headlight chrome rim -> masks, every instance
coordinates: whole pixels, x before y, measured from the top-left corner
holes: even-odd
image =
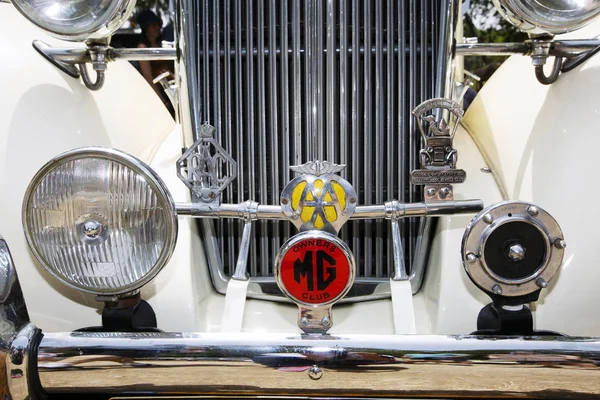
[[[28,0],[13,0],[12,3],[19,12],[35,25],[52,36],[69,41],[98,41],[109,37],[116,32],[131,15],[136,4],[136,0],[115,0],[110,4],[108,9],[101,15],[104,17],[93,21],[87,27],[76,30],[60,28],[60,23],[53,26],[48,22],[43,22],[41,18],[35,15],[35,7],[28,4]]]
[[[22,221],[24,233],[31,252],[43,268],[52,276],[71,288],[84,292],[97,295],[119,295],[130,293],[143,287],[155,278],[168,263],[174,251],[178,235],[178,218],[175,203],[170,192],[163,181],[155,171],[145,163],[137,158],[119,150],[105,147],[82,147],[65,152],[55,157],[45,164],[33,177],[25,193],[22,209]],[[63,163],[74,160],[80,159],[86,157],[97,158],[120,163],[136,172],[145,178],[151,187],[164,201],[167,232],[165,236],[166,240],[163,248],[155,263],[143,277],[127,285],[114,289],[91,289],[68,280],[59,274],[49,265],[40,252],[31,233],[30,224],[29,206],[39,183],[44,179],[47,174]]]
[[[600,15],[600,4],[593,6],[591,10],[582,8],[569,10],[565,9],[560,10],[537,0],[493,0],[494,5],[500,14],[508,21],[520,30],[533,34],[560,34],[574,31],[579,29],[590,23]],[[569,2],[566,0],[558,0],[565,4]]]

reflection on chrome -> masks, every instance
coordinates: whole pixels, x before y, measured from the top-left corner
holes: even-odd
[[[38,357],[39,374],[42,386],[48,393],[119,393],[135,391],[139,393],[216,393],[234,395],[254,394],[330,396],[355,393],[366,395],[396,395],[493,396],[522,397],[526,395],[548,396],[585,395],[600,395],[600,339],[584,339],[560,337],[512,338],[457,336],[428,336],[354,335],[324,336],[272,334],[258,335],[245,334],[125,333],[46,333],[40,343]],[[323,372],[317,382],[308,372],[315,367]]]

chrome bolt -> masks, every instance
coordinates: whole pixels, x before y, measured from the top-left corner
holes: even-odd
[[[324,317],[321,322],[322,322],[323,327],[324,326],[330,326],[330,319],[328,317]]]
[[[541,288],[546,288],[547,286],[547,282],[542,278],[537,278],[535,282],[537,286],[539,286]]]
[[[82,228],[83,233],[87,238],[94,239],[98,237],[101,233],[103,229],[103,227],[101,223],[95,220],[88,220],[83,223]]]
[[[483,220],[488,224],[491,224],[494,220],[493,216],[489,213],[488,213],[483,216]]]
[[[315,365],[308,370],[308,373],[309,377],[314,380],[319,380],[323,376],[323,372],[322,369]]]
[[[554,241],[554,246],[559,249],[565,249],[567,245],[565,241],[562,239],[559,238]]]
[[[427,194],[430,196],[434,196],[436,192],[436,189],[434,188],[428,188],[427,190]]]
[[[473,253],[468,253],[466,257],[467,261],[470,263],[475,263],[477,259],[477,256]]]
[[[486,173],[491,173],[491,169],[488,167],[482,167],[480,170],[481,172]]]
[[[349,200],[349,201],[351,204],[355,204],[357,201],[358,200],[354,197],[351,197]]]
[[[532,216],[537,216],[539,212],[538,208],[535,206],[530,206],[527,208],[527,212]]]
[[[310,323],[309,322],[307,318],[306,317],[302,317],[300,321],[301,325],[306,326]]]
[[[501,295],[502,293],[502,288],[498,285],[497,284],[492,287],[492,292],[497,295]]]
[[[445,188],[441,188],[439,192],[440,198],[444,199],[445,198],[450,194],[450,190],[448,188],[444,187]]]
[[[509,258],[510,258],[514,261],[520,261],[524,259],[525,257],[525,249],[519,244],[515,244],[510,246],[508,253]]]

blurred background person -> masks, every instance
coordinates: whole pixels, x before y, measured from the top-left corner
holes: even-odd
[[[143,10],[137,17],[137,23],[141,29],[141,37],[137,48],[158,48],[162,47],[163,36],[162,31],[163,20],[150,10]],[[159,60],[157,61],[139,61],[139,67],[140,71],[145,78],[162,100],[165,105],[173,115],[173,108],[160,84],[154,84],[153,80],[157,77],[165,72],[169,73],[169,80],[174,79],[172,62]]]

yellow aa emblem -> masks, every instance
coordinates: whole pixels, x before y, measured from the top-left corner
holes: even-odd
[[[339,176],[331,174],[317,176],[313,175],[303,175],[292,180],[283,191],[281,198],[281,203],[284,214],[288,216],[300,231],[311,230],[322,230],[337,233],[353,213],[356,205],[356,195],[354,190],[348,182]]]

